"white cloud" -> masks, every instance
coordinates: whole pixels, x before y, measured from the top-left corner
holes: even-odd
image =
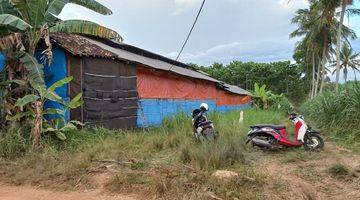
[[[186,11],[195,7],[195,6],[200,4],[201,2],[201,0],[174,0],[174,2],[175,10],[173,14],[175,15],[179,15]]]
[[[305,7],[307,4],[308,6],[308,4],[307,0],[278,0],[278,5],[284,9],[291,10],[291,11],[301,8]]]
[[[294,46],[295,41],[286,41],[280,43],[281,39],[279,37],[278,40],[270,41],[243,42],[234,42],[226,44],[217,45],[204,51],[202,51],[195,53],[185,53],[180,57],[180,61],[198,63],[204,65],[209,65],[216,62],[228,63],[235,60],[246,61],[270,62],[274,61],[287,60],[291,60],[292,53]],[[171,58],[177,57],[177,52],[173,52],[166,55]]]

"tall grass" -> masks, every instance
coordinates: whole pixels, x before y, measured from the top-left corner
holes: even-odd
[[[247,175],[257,180],[253,183],[246,183],[239,179],[230,186],[234,192],[230,197],[239,198],[246,196],[250,198],[258,196],[259,190],[254,185],[262,186],[259,172],[255,172],[248,159],[255,159],[248,154],[244,141],[250,125],[260,123],[271,123],[278,124],[283,121],[284,115],[276,111],[266,111],[251,109],[244,111],[244,122],[239,124],[239,112],[230,112],[225,114],[209,113],[208,118],[213,121],[220,135],[219,139],[215,142],[196,143],[192,133],[191,116],[182,113],[175,117],[164,120],[162,126],[145,130],[111,131],[101,128],[87,129],[77,132],[68,133],[68,139],[63,143],[48,136],[44,141],[42,150],[32,150],[26,141],[19,140],[17,133],[8,133],[0,135],[1,144],[10,144],[0,147],[0,172],[0,177],[2,181],[18,184],[25,183],[65,189],[84,187],[91,187],[91,171],[103,170],[104,166],[111,167],[115,175],[107,185],[111,191],[121,191],[125,188],[152,188],[154,192],[163,194],[170,199],[174,197],[185,197],[198,191],[203,191],[203,187],[210,188],[224,198],[228,195],[225,185],[220,187],[221,183],[216,183],[210,179],[212,173],[218,169],[230,169]],[[13,151],[20,148],[19,152]],[[191,186],[195,184],[195,189]]]
[[[343,86],[338,93],[330,91],[325,92],[319,95],[315,98],[306,102],[306,103],[301,106],[300,110],[309,118],[319,127],[324,129],[327,135],[340,140],[350,143],[359,142],[360,140],[360,82],[352,82],[354,83],[349,83]]]

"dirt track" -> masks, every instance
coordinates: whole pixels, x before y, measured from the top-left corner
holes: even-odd
[[[354,154],[349,150],[342,148],[328,141],[324,151],[317,153],[310,154],[305,152],[304,154],[307,158],[296,157],[297,152],[294,152],[292,157],[282,152],[264,154],[259,161],[258,170],[265,173],[268,179],[265,188],[266,199],[325,199],[340,200],[344,199],[351,200],[355,200],[360,199],[360,170],[344,179],[333,178],[328,171],[331,166],[336,163],[341,163],[347,166],[352,174],[354,169],[360,169],[360,155]],[[121,194],[111,194],[103,187],[112,175],[108,173],[99,173],[92,177],[96,189],[85,191],[81,190],[77,191],[54,191],[42,188],[38,188],[33,186],[13,186],[5,185],[0,183],[0,200],[127,200],[148,199],[148,197],[132,194],[133,195]]]
[[[263,161],[262,170],[266,172],[272,180],[276,180],[283,185],[279,193],[274,192],[274,181],[269,181],[269,185],[266,187],[267,199],[287,199],[324,200],[341,200],[345,199],[350,200],[356,200],[360,199],[360,174],[353,174],[347,178],[339,179],[330,176],[328,170],[332,165],[338,162],[346,165],[349,169],[351,174],[352,169],[360,167],[360,155],[352,154],[351,151],[340,147],[330,142],[328,142],[325,150],[315,155],[316,159],[305,161],[300,160],[288,163],[283,163],[279,162],[278,155],[269,156]],[[301,169],[306,169],[302,171]]]
[[[63,192],[40,189],[32,187],[24,186],[12,186],[0,185],[0,199],[3,200],[134,200],[139,199],[134,195],[120,195],[122,194],[111,195],[103,193],[100,191],[96,190],[81,192]]]

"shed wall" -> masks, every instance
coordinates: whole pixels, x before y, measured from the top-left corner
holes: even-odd
[[[217,88],[214,83],[202,80],[193,79],[172,74],[168,72],[153,70],[138,66],[137,71],[137,85],[139,96],[139,104],[137,125],[140,127],[154,126],[161,124],[164,118],[173,116],[180,112],[184,112],[190,115],[193,110],[199,107],[200,104],[204,102],[209,104],[211,110],[214,111],[225,112],[233,110],[242,110],[251,107],[251,97],[246,95],[236,95]]]
[[[42,64],[44,65],[44,73],[45,83],[48,88],[56,82],[67,77],[67,67],[66,56],[65,51],[61,48],[57,46],[52,47],[53,59],[50,65],[49,66],[46,60],[45,62],[42,58],[41,60],[42,54],[42,49],[38,49],[36,53],[36,57],[40,63],[42,59],[43,60]],[[69,102],[68,89],[67,85],[63,85],[55,90],[55,91],[64,101]],[[62,110],[66,109],[64,106],[57,102],[56,102],[48,100],[44,102],[44,108],[54,108]],[[50,118],[58,118],[63,116],[55,115],[50,115],[45,117]],[[66,110],[65,115],[66,120],[69,120],[69,114]]]
[[[80,92],[83,91],[84,105],[80,110],[74,110],[71,114],[73,119],[81,119],[85,124],[99,126],[103,126],[110,129],[117,129],[132,128],[136,127],[138,100],[136,86],[136,70],[135,66],[122,62],[109,59],[79,57],[69,56],[70,75],[74,76],[74,81],[70,85],[70,96],[74,96]]]
[[[138,79],[137,86],[139,94],[139,98],[144,99],[185,99],[190,100],[207,99],[216,100],[216,105],[236,105],[249,103],[251,100],[251,96],[241,95],[236,95],[225,91],[221,89],[216,88],[215,83],[208,81],[189,78],[176,75],[170,73],[165,71],[158,71],[152,70],[142,67],[138,67],[137,71],[137,75]]]

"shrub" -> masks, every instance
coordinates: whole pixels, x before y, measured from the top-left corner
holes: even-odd
[[[270,100],[270,104],[272,109],[279,110],[287,114],[289,114],[293,112],[294,111],[294,107],[287,97],[283,96],[285,95],[280,95],[275,98],[271,99]]]
[[[313,99],[308,101],[300,107],[301,112],[307,116],[312,121],[318,126],[331,133],[334,138],[352,142],[360,140],[360,114],[359,116],[360,108],[360,82],[347,84],[341,87],[340,91],[337,93],[330,91],[324,92]]]
[[[270,108],[274,110],[278,110],[283,112],[289,114],[293,111],[294,108],[290,101],[282,94],[275,94],[271,91],[266,89],[266,85],[262,85],[261,88],[256,82],[255,85],[255,89],[253,93],[253,103],[255,107],[264,109],[265,110]]]

